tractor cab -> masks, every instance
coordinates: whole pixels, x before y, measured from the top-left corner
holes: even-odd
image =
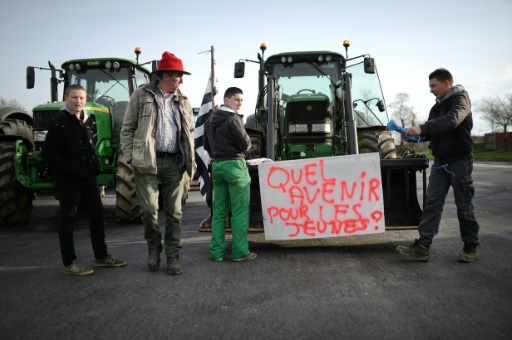
[[[145,68],[131,60],[116,58],[98,58],[96,59],[77,59],[64,62],[60,71],[59,69],[60,79],[52,77],[52,83],[63,83],[65,89],[72,84],[78,84],[85,88],[87,95],[87,102],[84,108],[86,112],[93,115],[95,119],[108,120],[108,125],[112,125],[111,135],[112,141],[117,144],[123,119],[131,94],[139,86],[147,83],[150,79],[150,73]],[[56,87],[52,91],[53,103],[40,105],[34,108],[34,132],[39,135],[46,130],[50,121],[57,116],[64,103],[57,101]],[[30,89],[34,84],[34,68],[30,67],[27,70],[27,79],[31,79],[31,83],[26,85]],[[39,137],[37,141],[42,142],[44,138]],[[50,62],[50,68],[55,69]],[[104,114],[107,117],[99,117]]]
[[[268,94],[264,96],[263,102],[268,104],[257,108],[255,122],[267,121],[265,117],[270,106],[279,118],[278,136],[276,136],[276,158],[284,160],[331,156],[349,153],[347,149],[347,111],[344,105],[352,107],[356,127],[360,129],[385,128],[388,122],[388,117],[380,84],[372,59],[359,57],[347,59],[338,53],[330,51],[312,51],[280,53],[269,57],[264,64],[265,73],[272,84],[274,99],[269,101]],[[351,91],[347,90],[344,75],[351,73]],[[265,124],[259,124],[255,129],[266,129]],[[268,93],[268,87],[262,91]],[[348,98],[351,104],[345,104]],[[350,92],[350,98],[346,95]]]

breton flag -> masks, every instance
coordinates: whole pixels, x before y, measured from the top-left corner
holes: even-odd
[[[197,168],[197,174],[200,186],[200,191],[210,208],[212,204],[211,189],[212,185],[210,175],[208,171],[208,166],[210,159],[208,152],[203,147],[203,143],[204,125],[206,121],[210,116],[212,112],[211,74],[210,74],[207,85],[195,125],[194,137],[195,157]],[[217,97],[217,89],[214,85],[213,97],[218,104]],[[218,106],[216,105],[214,109],[217,109]]]

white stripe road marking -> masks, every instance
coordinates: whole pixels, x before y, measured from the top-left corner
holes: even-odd
[[[0,272],[6,272],[21,271],[25,271],[42,269],[46,269],[51,268],[48,266],[22,266],[18,267],[0,267]]]
[[[484,162],[480,163],[474,163],[473,166],[476,167],[480,167],[497,168],[508,168],[512,167],[512,163],[487,163]]]
[[[211,238],[211,236],[200,236],[202,237],[182,238],[180,243],[185,244],[202,243],[206,243],[210,242]],[[106,243],[121,244],[146,244],[146,240],[138,241],[134,241],[114,240],[106,241]],[[232,240],[232,236],[226,234],[225,236],[227,241]]]

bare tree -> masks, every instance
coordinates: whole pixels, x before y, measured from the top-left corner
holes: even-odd
[[[406,104],[410,99],[409,93],[398,93],[395,98],[393,102],[389,104],[389,107],[393,109],[392,118],[400,122],[401,126],[405,126],[405,124],[412,120],[411,114],[414,109]]]
[[[398,121],[402,127],[406,127],[407,124],[411,124],[411,126],[415,125],[417,119],[418,113],[414,111],[414,107],[407,105],[407,103],[410,99],[409,93],[398,93],[395,98],[393,102],[389,104],[389,107],[393,109],[392,114],[392,118]],[[403,140],[400,139],[400,145],[403,145]]]
[[[489,122],[493,126],[497,125],[503,128],[504,132],[504,139],[505,149],[507,149],[507,129],[512,123],[512,93],[508,93],[502,99],[498,96],[485,98],[477,105],[477,110],[483,114],[483,119]]]
[[[0,105],[4,105],[13,107],[18,108],[22,110],[25,110],[25,108],[19,103],[15,100],[14,99],[8,100],[3,99],[5,98],[0,98]]]

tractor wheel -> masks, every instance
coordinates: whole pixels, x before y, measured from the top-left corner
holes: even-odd
[[[15,169],[14,161],[15,149],[15,144],[12,142],[0,142],[0,225],[10,226],[11,225],[20,225],[25,223],[31,217],[32,203],[32,194],[21,192],[14,181]]]
[[[134,179],[134,173],[132,167],[126,163],[123,154],[119,152],[116,177],[116,216],[122,221],[132,223],[139,223],[141,216],[141,209],[136,195]]]
[[[251,146],[249,151],[250,157],[249,155],[245,158],[247,159],[252,159],[261,158],[262,156],[262,139],[260,134],[258,133],[249,133],[249,135],[251,142]]]
[[[378,152],[381,159],[397,158],[396,151],[394,143],[394,139],[390,131],[384,131],[375,130],[371,131],[366,131],[358,133],[358,141],[359,153],[363,153]]]
[[[8,118],[1,122],[0,123],[0,135],[20,136],[25,138],[29,143],[29,145],[27,145],[27,149],[31,151],[34,149],[33,136],[32,127],[24,121],[16,119],[12,119]]]
[[[256,129],[257,129],[256,125],[256,121],[255,114],[250,114],[252,115],[247,116],[245,125],[247,128]]]

